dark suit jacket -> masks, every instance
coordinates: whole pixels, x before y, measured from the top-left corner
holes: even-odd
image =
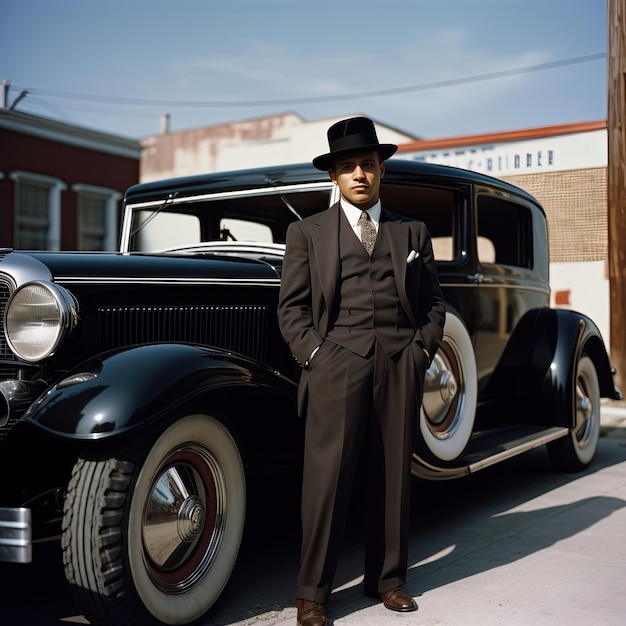
[[[339,224],[342,208],[337,203],[327,210],[291,224],[288,229],[278,308],[278,318],[281,331],[295,358],[304,368],[314,349],[322,343],[337,313],[340,287]],[[414,341],[426,348],[432,360],[442,339],[445,316],[445,307],[436,272],[430,236],[424,223],[394,214],[383,208],[380,220],[386,224],[382,230],[389,238],[392,263],[400,304],[415,330]],[[303,403],[307,377],[304,371],[300,387],[300,409]],[[412,250],[417,255],[412,262],[406,262]]]

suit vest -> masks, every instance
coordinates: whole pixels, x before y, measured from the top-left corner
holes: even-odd
[[[378,340],[388,355],[392,355],[406,347],[414,337],[414,330],[400,305],[391,260],[391,251],[385,230],[386,224],[381,221],[374,249],[371,258],[350,225],[343,211],[341,211],[339,234],[340,258],[340,287],[339,308],[326,338],[335,343],[361,356],[366,356]]]

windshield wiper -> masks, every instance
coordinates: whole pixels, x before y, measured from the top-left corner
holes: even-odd
[[[292,213],[300,220],[302,220],[303,219],[301,215],[297,212],[293,206],[287,198],[287,197],[282,194],[278,194],[281,200],[289,210]]]
[[[163,203],[159,206],[144,220],[130,233],[129,239],[130,241],[134,237],[146,226],[165,208],[173,203],[174,199],[178,196],[178,192],[174,192],[169,194]]]

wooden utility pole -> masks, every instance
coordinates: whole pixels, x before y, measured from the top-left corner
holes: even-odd
[[[608,257],[610,296],[610,356],[612,365],[617,369],[615,383],[621,388],[622,392],[626,392],[626,0],[608,0],[608,104],[607,119],[608,141],[608,169],[607,173],[608,189]]]

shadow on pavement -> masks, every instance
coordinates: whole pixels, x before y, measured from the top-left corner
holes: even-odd
[[[583,479],[601,470],[626,461],[626,442],[612,442],[602,439],[592,468],[582,473],[572,474],[555,473],[551,467],[544,447],[461,480],[442,482],[415,481],[413,490],[411,536],[407,590],[416,597],[427,591],[524,558],[588,528],[626,505],[626,501],[616,498],[588,495],[570,503],[524,511],[510,511],[551,491]],[[296,497],[280,499],[270,488],[262,510],[251,512],[251,522],[240,558],[225,592],[205,623],[218,626],[241,622],[295,605],[294,597],[299,559],[299,504]],[[360,581],[363,559],[362,539],[358,502],[356,498],[335,585],[328,609],[330,617],[337,619],[373,605],[374,601],[363,596]]]

